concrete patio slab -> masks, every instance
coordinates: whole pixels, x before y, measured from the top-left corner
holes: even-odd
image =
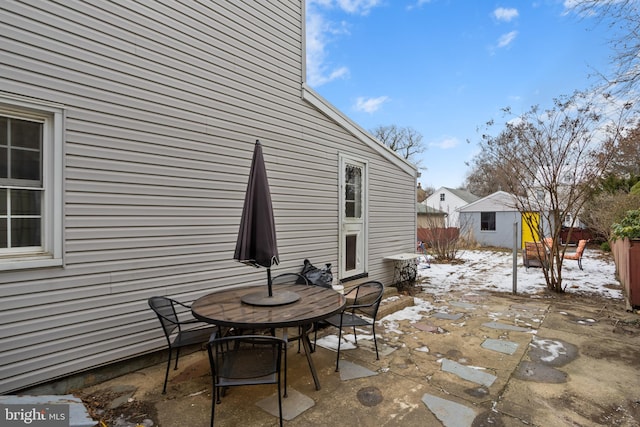
[[[447,313],[439,312],[435,314],[434,313],[433,317],[438,319],[451,320],[458,320],[463,317],[464,314],[460,313],[453,314],[451,313]]]
[[[340,379],[344,381],[353,379],[360,378],[377,375],[377,373],[357,364],[350,362],[346,360],[340,360]]]
[[[518,343],[510,341],[501,340],[493,339],[487,339],[480,345],[484,348],[502,353],[511,355],[516,352],[518,347]]]
[[[496,376],[485,372],[477,368],[466,366],[456,362],[443,358],[441,367],[442,371],[451,373],[461,378],[487,387],[491,387],[497,377]]]
[[[286,398],[282,398],[282,416],[284,420],[290,421],[315,405],[314,400],[309,397],[290,387],[289,386],[287,392],[288,396]],[[278,398],[277,394],[273,394],[255,403],[257,404],[255,405],[277,418],[279,415],[278,402]]]
[[[532,332],[531,328],[522,327],[503,323],[497,322],[493,321],[495,322],[491,322],[483,323],[482,326],[483,326],[494,329],[498,329],[505,330],[523,332]]]
[[[461,404],[429,394],[424,394],[422,400],[429,409],[441,421],[443,426],[448,427],[471,427],[477,414],[473,409]]]
[[[393,349],[376,360],[372,340],[358,339],[358,348],[341,352],[341,373],[335,372],[336,352],[319,346],[312,356],[322,388],[316,391],[305,356],[291,346],[288,355],[288,368],[289,400],[293,397],[293,390],[313,401],[313,406],[301,411],[304,406],[297,404],[296,415],[286,423],[287,427],[356,425],[360,427],[431,426],[471,426],[492,425],[505,427],[578,425],[586,427],[610,426],[635,427],[640,425],[640,407],[637,386],[640,382],[640,319],[637,314],[625,312],[624,302],[565,295],[554,295],[547,298],[485,293],[477,296],[480,303],[465,313],[464,323],[432,318],[437,308],[468,297],[460,292],[434,295],[424,292],[415,296],[416,305],[390,320],[382,319],[376,326],[380,348]],[[167,394],[161,395],[166,361],[122,376],[74,391],[74,395],[83,397],[94,419],[124,416],[135,425],[148,417],[161,426],[205,427],[209,425],[211,408],[211,380],[206,352],[197,351],[181,356],[179,370],[170,372]],[[273,427],[278,419],[257,406],[257,402],[274,397],[275,387],[265,386],[231,388],[216,409],[216,426],[249,425],[253,427]],[[350,363],[368,374],[343,380],[342,375],[349,372]],[[506,342],[518,344],[513,355],[497,351]],[[534,320],[528,328],[518,326],[517,315]],[[451,421],[447,414],[460,411],[468,415]],[[335,328],[327,328],[318,335],[335,333]],[[595,319],[588,325],[579,324],[580,319]],[[113,410],[109,409],[113,401],[121,405]],[[442,329],[435,334],[430,326],[437,326]],[[443,410],[435,409],[438,404],[445,405]],[[554,381],[556,375],[567,381]]]

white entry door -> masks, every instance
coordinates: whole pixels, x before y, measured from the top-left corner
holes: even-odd
[[[367,246],[366,220],[367,216],[367,163],[341,155],[340,160],[341,169],[340,182],[340,216],[341,220],[339,249],[340,259],[340,279],[361,275],[366,272]]]

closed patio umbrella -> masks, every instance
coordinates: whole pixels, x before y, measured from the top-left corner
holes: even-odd
[[[280,305],[296,301],[300,297],[292,292],[282,292],[274,294],[272,289],[271,266],[279,264],[275,225],[271,197],[261,145],[258,139],[255,144],[252,163],[250,171],[236,246],[234,255],[234,259],[246,264],[256,267],[265,267],[267,271],[267,292],[252,293],[242,298],[244,302],[256,305]]]

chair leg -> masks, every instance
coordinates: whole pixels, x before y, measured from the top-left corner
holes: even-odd
[[[339,372],[339,367],[340,353],[341,341],[342,329],[341,325],[339,329],[338,342],[337,356],[336,363],[336,368],[335,372]]]
[[[280,427],[283,427],[282,406],[282,401],[281,394],[282,396],[280,381],[280,374],[278,374],[278,396],[279,416],[279,421]],[[285,398],[286,396],[286,382],[285,384]],[[285,377],[286,375],[286,369],[285,371]]]
[[[162,394],[166,394],[166,387],[167,385],[169,372],[171,364],[171,356],[172,350],[173,349],[169,348],[169,354],[168,359],[165,376],[164,384]]]
[[[174,370],[177,370],[178,368],[178,361],[180,353],[180,347],[178,347],[176,353],[176,357]]]
[[[288,397],[287,392],[287,361],[288,357],[287,352],[287,345],[285,345],[284,348],[284,392],[283,397]],[[278,383],[279,393],[278,391],[279,400],[280,398],[280,383]]]
[[[578,263],[580,270],[584,270],[583,269],[581,262],[581,259],[578,259]]]
[[[375,330],[375,321],[374,319],[374,323],[372,326],[373,335],[374,339],[374,343],[376,352],[376,360],[379,360],[379,355],[378,351],[377,340]]]
[[[212,392],[211,405],[212,406],[211,411],[211,416],[210,427],[214,427],[215,407],[216,403],[216,399],[218,395],[218,391],[214,381]]]

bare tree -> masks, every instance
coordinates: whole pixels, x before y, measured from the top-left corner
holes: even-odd
[[[572,10],[584,17],[597,18],[599,24],[607,25],[611,31],[609,41],[613,51],[612,60],[613,70],[609,76],[599,72],[605,83],[605,87],[611,88],[614,93],[628,95],[634,93],[639,93],[640,85],[640,36],[640,6],[636,0],[573,0],[565,4],[571,4]]]
[[[464,185],[468,191],[480,197],[484,197],[501,190],[506,190],[506,185],[504,179],[501,175],[501,170],[505,168],[496,163],[503,161],[503,159],[496,159],[492,157],[486,152],[482,151],[471,160],[465,164],[471,168],[467,174]]]
[[[580,218],[596,235],[606,241],[611,240],[611,226],[615,223],[619,223],[624,217],[627,211],[637,209],[640,204],[640,194],[633,194],[622,191],[613,193],[607,192],[601,192],[594,196],[592,200],[587,204]]]
[[[370,131],[378,140],[405,159],[410,161],[420,167],[421,160],[417,156],[424,152],[426,148],[422,141],[423,137],[418,131],[410,127],[401,128],[395,125],[379,126]]]
[[[625,120],[630,112],[630,104],[615,109],[604,102],[613,100],[607,97],[589,98],[583,93],[576,92],[573,96],[555,99],[552,108],[542,111],[536,105],[519,117],[512,117],[508,108],[503,111],[510,119],[498,136],[492,136],[487,132],[482,136],[481,151],[498,169],[505,189],[514,195],[515,208],[522,213],[523,220],[534,236],[540,232],[536,216],[527,213],[539,213],[544,232],[554,240],[548,267],[543,269],[547,287],[555,292],[563,292],[562,281],[562,264],[565,247],[559,248],[560,234],[564,221],[569,218],[572,226],[608,165],[621,134]],[[487,124],[489,128],[496,125],[492,120]]]
[[[436,259],[450,261],[457,258],[460,250],[465,243],[461,232],[462,228],[452,227],[445,227],[445,221],[440,217],[433,215],[426,217],[424,221],[426,226],[422,237],[430,252]]]
[[[609,168],[609,172],[620,178],[628,179],[632,178],[640,177],[640,127],[635,127],[628,132],[620,141],[614,154]]]

